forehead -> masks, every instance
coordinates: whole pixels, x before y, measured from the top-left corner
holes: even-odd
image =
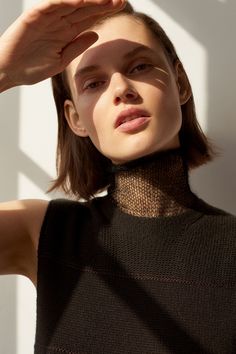
[[[109,41],[122,38],[125,39],[138,42],[144,42],[148,43],[152,41],[152,37],[151,32],[141,20],[137,19],[130,15],[120,15],[108,19],[100,25],[94,27],[94,30],[98,33],[99,37],[97,43],[103,43],[109,40]],[[97,45],[95,43],[93,46]]]
[[[141,45],[149,48],[159,56],[165,57],[162,47],[157,38],[155,38],[151,31],[140,21],[130,16],[124,15],[119,15],[121,16],[114,17],[107,20],[103,23],[92,28],[99,36],[98,40],[84,52],[72,61],[68,67],[68,71],[72,73],[79,66],[96,64],[99,60],[111,62],[123,57],[127,53]]]

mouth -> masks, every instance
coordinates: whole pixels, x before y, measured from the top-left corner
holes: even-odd
[[[129,126],[136,125],[128,122],[131,122],[135,120],[137,124],[147,120],[148,119],[144,119],[151,116],[150,115],[147,111],[139,109],[134,108],[130,108],[123,111],[119,114],[115,122],[114,128],[118,128],[122,126]]]

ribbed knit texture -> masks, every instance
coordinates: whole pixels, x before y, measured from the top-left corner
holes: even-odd
[[[195,197],[193,205],[185,211],[177,215],[151,217],[131,215],[120,208],[119,204],[109,195],[104,197],[96,198],[87,204],[61,199],[50,201],[41,231],[38,254],[37,320],[35,354],[171,354],[236,354],[236,217],[212,206]]]

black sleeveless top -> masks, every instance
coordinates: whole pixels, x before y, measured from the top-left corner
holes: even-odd
[[[203,202],[197,210],[190,210],[178,216],[158,217],[153,218],[132,216],[121,211],[104,196],[86,203],[64,200],[53,200],[49,204],[41,231],[38,253],[37,316],[35,354],[188,354],[236,354],[236,217]]]

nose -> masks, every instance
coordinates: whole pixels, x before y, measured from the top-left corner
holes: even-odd
[[[129,80],[119,73],[115,73],[113,77],[113,83],[115,88],[114,91],[114,101],[116,104],[120,102],[126,102],[124,103],[136,101],[135,100],[139,97],[139,95],[137,91],[133,86]]]

